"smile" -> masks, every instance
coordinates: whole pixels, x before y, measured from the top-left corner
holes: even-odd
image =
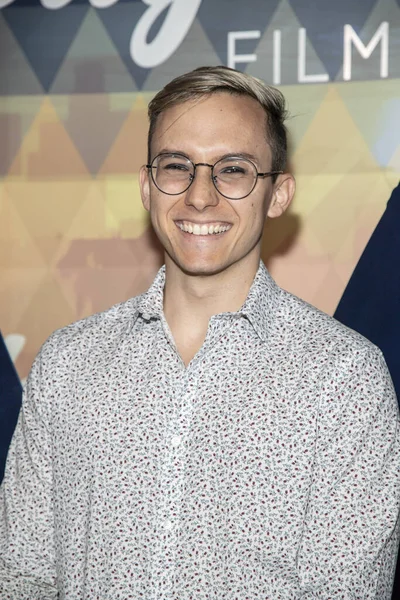
[[[227,231],[231,228],[231,224],[202,224],[194,223],[187,221],[180,221],[176,222],[177,226],[184,232],[199,236],[219,234]]]

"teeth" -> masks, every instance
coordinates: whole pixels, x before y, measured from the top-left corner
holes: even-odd
[[[192,224],[188,222],[182,222],[177,224],[182,231],[196,235],[206,235],[222,233],[231,228],[227,225],[212,225],[208,226],[206,225]]]

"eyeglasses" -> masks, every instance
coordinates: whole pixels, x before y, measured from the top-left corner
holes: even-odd
[[[178,195],[187,191],[195,179],[197,167],[202,166],[211,168],[211,179],[217,191],[223,196],[229,199],[238,200],[245,198],[253,192],[259,177],[263,178],[279,174],[284,171],[274,171],[262,173],[257,171],[256,165],[250,160],[245,158],[232,156],[225,157],[219,160],[213,165],[206,163],[194,163],[184,155],[172,153],[160,153],[145,167],[150,171],[153,182],[160,191],[169,195]]]

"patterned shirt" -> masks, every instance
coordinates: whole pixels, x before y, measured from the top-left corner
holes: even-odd
[[[390,599],[397,545],[400,484],[399,411],[382,353],[364,338],[277,286],[262,263],[241,311],[212,316],[203,346],[186,368],[180,357],[163,313],[164,268],[147,293],[55,332],[42,348],[31,369],[2,487],[0,541],[0,596],[2,600],[121,600]]]

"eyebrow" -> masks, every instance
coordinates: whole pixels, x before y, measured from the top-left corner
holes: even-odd
[[[247,159],[257,163],[259,162],[256,156],[250,153],[242,152],[236,152],[232,151],[224,154],[215,158],[216,162],[230,157],[234,157]],[[166,153],[171,154],[177,154],[189,159],[192,160],[189,155],[185,152],[181,150],[174,149],[168,148],[162,148],[158,154],[162,154]]]

